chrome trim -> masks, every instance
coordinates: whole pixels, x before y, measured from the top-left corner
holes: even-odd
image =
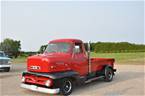
[[[55,94],[59,93],[60,88],[59,90],[59,88],[53,89],[46,88],[35,86],[37,85],[30,85],[22,83],[21,86],[23,88],[28,89],[34,91],[46,93]]]
[[[9,67],[11,67],[11,65],[0,65],[0,68]]]
[[[41,69],[40,66],[30,66],[30,69],[35,70],[37,70]]]

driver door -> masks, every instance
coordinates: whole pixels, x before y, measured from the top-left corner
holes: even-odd
[[[86,75],[88,72],[88,60],[82,46],[82,43],[79,43],[74,45],[73,54],[73,64],[76,71],[79,72],[80,75]]]

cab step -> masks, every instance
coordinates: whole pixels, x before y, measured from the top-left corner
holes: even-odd
[[[104,78],[104,76],[100,76],[92,78],[91,78],[86,81],[85,82],[85,83],[89,83],[95,80],[102,78]]]

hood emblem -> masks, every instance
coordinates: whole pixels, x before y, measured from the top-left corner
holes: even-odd
[[[30,69],[36,70],[40,69],[40,66],[30,66]]]

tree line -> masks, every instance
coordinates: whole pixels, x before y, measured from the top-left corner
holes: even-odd
[[[98,53],[114,53],[129,52],[145,52],[145,45],[143,44],[137,44],[125,42],[95,42],[97,43],[94,42],[90,44],[91,46],[91,51]],[[85,42],[85,44],[87,50],[87,45]]]
[[[21,44],[19,40],[15,40],[7,38],[7,39],[4,40],[4,41],[0,43],[0,51],[4,51],[8,56],[12,58],[12,57],[16,57],[15,58],[19,56],[21,48]]]

